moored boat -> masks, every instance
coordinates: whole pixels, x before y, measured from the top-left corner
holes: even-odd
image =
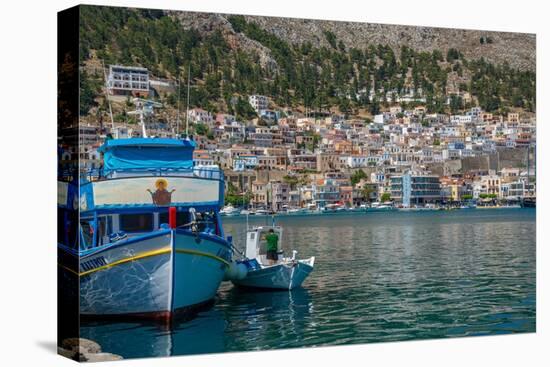
[[[260,226],[248,230],[246,240],[246,259],[238,262],[245,265],[247,269],[246,276],[240,279],[232,279],[233,284],[243,287],[266,289],[281,289],[290,290],[299,287],[311,272],[313,269],[315,257],[301,260],[296,259],[296,251],[293,251],[292,257],[285,257],[281,250],[281,241],[278,242],[278,249],[279,259],[271,262],[267,257],[267,247],[266,236],[271,229],[281,240],[282,236],[282,228],[278,226]]]
[[[383,202],[385,203],[373,202],[370,207],[366,209],[368,213],[369,212],[388,211],[396,210],[398,208],[395,208],[391,202]]]
[[[102,179],[80,183],[79,188],[72,184],[65,199],[64,212],[71,204],[80,209],[80,220],[71,241],[68,235],[58,246],[61,260],[71,256],[79,261],[59,261],[62,270],[77,278],[80,285],[79,299],[81,315],[123,315],[157,317],[165,317],[207,302],[213,298],[231,261],[231,245],[224,237],[219,212],[223,198],[223,174],[216,168],[194,169],[192,163],[193,140],[135,138],[133,139],[109,140],[100,148],[104,155],[104,170]]]
[[[536,208],[536,197],[532,196],[528,196],[530,197],[525,197],[521,200],[520,204],[522,208]]]
[[[220,209],[220,214],[226,216],[230,216],[237,215],[241,212],[240,211],[239,209],[234,207],[234,206],[230,204],[226,206],[221,210]]]
[[[190,139],[148,138],[143,120],[144,111],[152,109],[148,101],[135,99],[143,130],[143,138],[114,139],[106,140],[99,150],[103,156],[103,166],[98,174],[91,178],[85,173],[69,182],[63,181],[58,182],[58,211],[59,225],[58,256],[59,274],[70,286],[60,292],[65,294],[66,299],[78,299],[80,316],[122,316],[168,318],[177,313],[191,310],[212,300],[227,270],[231,267],[232,245],[224,236],[219,212],[223,204],[223,174],[217,166],[193,166],[194,141]]]

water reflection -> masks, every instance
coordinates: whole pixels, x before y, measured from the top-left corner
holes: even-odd
[[[226,336],[233,341],[227,348],[232,351],[265,349],[298,346],[309,321],[313,306],[311,298],[307,290],[302,288],[295,289],[291,291],[254,291],[232,288],[224,294],[224,298],[220,303],[220,307],[228,321],[226,329]],[[281,342],[274,345],[274,341]]]
[[[263,349],[298,345],[313,306],[307,289],[296,289],[292,291],[258,292],[244,291],[226,284],[215,306],[198,313],[191,318],[177,320],[170,326],[153,322],[105,322],[99,321],[82,323],[81,328],[82,336],[99,342],[105,350],[126,356],[131,350],[131,357],[139,357],[180,355]],[[285,341],[278,345],[273,345],[274,340]],[[225,342],[229,339],[230,343]]]

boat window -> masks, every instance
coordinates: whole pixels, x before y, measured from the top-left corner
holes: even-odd
[[[151,231],[153,228],[153,216],[150,212],[145,214],[126,214],[120,215],[120,230],[127,232],[142,232]]]
[[[196,220],[198,224],[199,232],[202,232],[212,234],[219,234],[217,223],[217,219],[214,212],[202,212],[196,214]]]
[[[57,217],[57,230],[58,242],[72,248],[76,248],[78,245],[77,237],[78,235],[78,212],[76,211],[63,208],[58,208]]]
[[[99,217],[97,227],[98,225],[97,236],[97,246],[101,246],[104,244],[109,242],[107,237],[105,238],[107,234],[107,217]]]
[[[267,253],[267,244],[266,237],[267,233],[265,232],[261,232],[260,235],[258,247],[259,247],[259,254],[264,255],[268,254]]]
[[[66,222],[67,238],[68,242],[67,245],[72,248],[78,248],[78,232],[79,234],[78,227],[78,212],[75,210],[67,210],[66,213],[67,213],[66,217],[67,223]]]
[[[189,213],[185,211],[178,211],[176,214],[176,226],[181,226],[186,224],[189,223]],[[159,213],[159,226],[164,223],[167,224],[169,223],[169,217],[168,212],[163,212]]]
[[[80,244],[80,248],[83,249],[87,249],[93,246],[93,228],[90,222],[86,220],[87,221],[82,221],[80,222],[82,237],[82,243]]]
[[[61,208],[57,208],[57,239],[58,243],[64,244],[67,245],[65,236],[66,232],[65,221],[65,209]]]

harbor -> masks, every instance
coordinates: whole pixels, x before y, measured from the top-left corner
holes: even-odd
[[[405,46],[396,49],[382,44],[350,49],[337,34],[325,29],[318,39],[326,39],[326,45],[296,44],[242,16],[215,15],[216,23],[203,28],[216,30],[208,34],[183,21],[195,15],[97,7],[81,6],[79,28],[82,56],[77,67],[80,87],[78,118],[58,125],[58,345],[63,355],[82,360],[180,355],[536,332],[536,155],[535,72],[470,58],[454,47],[423,51]],[[262,57],[240,44],[245,38],[273,51],[273,60],[262,65]],[[60,64],[60,79],[72,77],[69,57]],[[494,42],[483,35],[473,38],[483,44]],[[82,345],[88,345],[87,355],[79,352]],[[228,28],[221,32],[220,18]]]
[[[332,215],[345,214],[349,215],[354,214],[365,214],[383,212],[407,212],[430,211],[449,211],[460,210],[483,209],[515,209],[525,207],[536,208],[536,202],[531,202],[527,205],[519,204],[493,205],[492,204],[478,205],[470,203],[466,203],[456,204],[452,206],[426,206],[402,207],[394,206],[393,203],[385,204],[374,207],[358,207],[354,208],[338,207],[330,209],[317,210],[303,209],[305,208],[278,212],[262,211],[257,211],[245,209],[236,209],[230,212],[221,212],[222,217],[244,217],[248,216],[261,217],[272,217],[299,216]]]
[[[168,329],[155,323],[141,322],[94,322],[81,324],[82,336],[99,342],[104,348],[125,358],[290,348],[422,339],[532,332],[536,331],[535,248],[535,209],[504,209],[371,213],[360,215],[281,217],[275,221],[285,228],[283,242],[288,244],[285,250],[296,249],[299,255],[316,256],[315,270],[301,287],[290,292],[247,292],[234,287],[230,282],[222,283],[213,305],[197,314],[193,319],[176,322]],[[246,218],[224,218],[224,232],[234,235],[236,248],[245,250]],[[250,217],[250,225],[264,225],[266,218]]]

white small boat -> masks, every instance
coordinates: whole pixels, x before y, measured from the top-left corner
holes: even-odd
[[[239,214],[239,209],[234,207],[233,205],[229,204],[222,209],[220,210],[220,214],[226,216],[230,216]]]
[[[394,210],[396,209],[391,202],[385,202],[383,203],[375,202],[373,203],[372,203],[370,208],[369,208],[366,210],[372,212],[381,211],[389,211]]]
[[[287,214],[292,215],[303,214],[307,214],[311,211],[309,209],[305,208],[290,208],[292,209],[288,209]]]
[[[271,229],[282,239],[282,228],[278,226],[261,226],[250,229],[247,233],[246,244],[246,259],[238,262],[246,266],[248,271],[246,276],[241,279],[231,279],[235,285],[245,287],[267,289],[283,289],[290,290],[300,286],[313,269],[315,258],[311,257],[307,259],[297,260],[296,258],[297,251],[293,251],[292,257],[285,257],[281,250],[281,239],[278,243],[278,249],[279,259],[271,263],[267,258],[267,243],[265,237]]]

